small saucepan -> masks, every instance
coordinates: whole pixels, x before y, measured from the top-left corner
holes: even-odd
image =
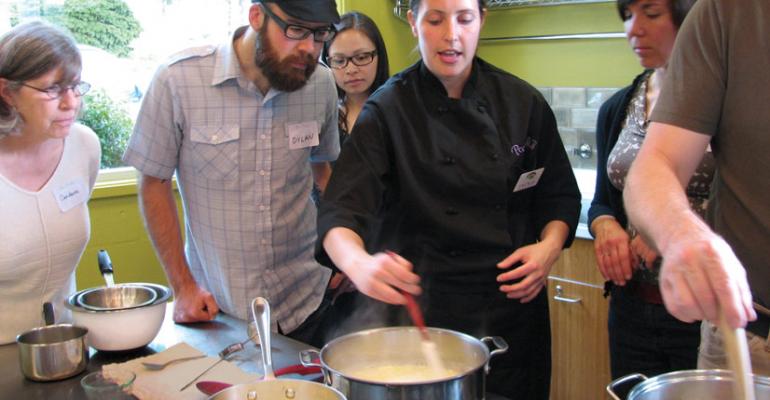
[[[16,340],[18,347],[21,370],[28,379],[36,381],[50,381],[64,379],[79,374],[86,368],[89,358],[88,348],[85,342],[85,338],[88,332],[87,328],[66,324],[54,324],[53,309],[51,303],[45,303],[43,309],[46,326],[32,329],[17,336]]]

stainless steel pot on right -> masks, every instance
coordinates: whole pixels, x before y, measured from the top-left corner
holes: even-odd
[[[662,374],[649,379],[641,374],[633,374],[616,379],[607,386],[607,392],[616,400],[622,400],[616,393],[618,387],[636,383],[625,398],[627,400],[677,400],[681,399],[706,400],[725,400],[734,398],[732,390],[733,377],[731,371],[725,370],[683,370]],[[754,382],[756,400],[770,400],[770,378],[763,376],[754,375]]]
[[[429,337],[435,344],[444,366],[453,371],[446,378],[405,383],[394,381],[385,376],[377,379],[360,377],[363,370],[372,369],[407,367],[426,362],[422,356],[420,332],[415,327],[393,327],[361,331],[337,338],[325,345],[321,351],[307,350],[301,352],[302,363],[307,366],[316,365],[322,368],[326,384],[340,391],[349,400],[427,400],[432,399],[481,400],[485,399],[485,384],[491,358],[508,350],[508,346],[501,337],[487,337],[480,339],[461,333],[445,329],[428,328]],[[495,346],[491,352],[489,346]]]

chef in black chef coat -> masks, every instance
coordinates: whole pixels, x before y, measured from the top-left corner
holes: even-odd
[[[515,399],[548,399],[550,375],[550,331],[545,283],[548,273],[564,247],[572,242],[580,211],[580,194],[559,134],[552,111],[538,91],[524,81],[474,56],[486,10],[482,0],[412,0],[408,17],[413,34],[417,37],[422,60],[393,77],[370,97],[355,124],[354,133],[342,150],[319,211],[319,259],[344,271],[363,295],[398,306],[406,302],[400,290],[418,295],[428,325],[461,331],[477,337],[492,335],[503,336],[511,347],[506,354],[493,358],[487,390]],[[403,307],[393,307],[393,312],[403,312]]]

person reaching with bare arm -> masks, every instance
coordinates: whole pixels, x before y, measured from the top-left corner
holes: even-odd
[[[703,320],[698,368],[721,368],[727,366],[720,332],[715,328],[721,313],[730,327],[746,327],[754,373],[770,376],[770,354],[765,350],[770,319],[765,312],[770,304],[770,267],[767,262],[767,252],[770,246],[770,159],[766,154],[770,147],[770,115],[766,110],[770,94],[770,82],[765,77],[770,55],[770,46],[764,45],[770,35],[770,4],[760,0],[699,0],[680,29],[661,94],[644,144],[630,172],[624,194],[626,209],[632,222],[663,257],[660,282],[664,302],[670,313],[683,321]],[[710,144],[717,162],[707,224],[691,210],[683,189]]]

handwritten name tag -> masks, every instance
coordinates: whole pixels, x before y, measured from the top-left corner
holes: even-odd
[[[54,190],[54,195],[61,211],[65,212],[87,201],[88,195],[88,188],[83,178],[78,178]]]
[[[518,180],[513,192],[516,192],[530,188],[537,184],[545,168],[540,168],[535,170],[523,173]]]
[[[294,124],[287,124],[287,130],[289,138],[289,149],[297,149],[315,146],[319,145],[319,130],[317,121],[310,121]]]

